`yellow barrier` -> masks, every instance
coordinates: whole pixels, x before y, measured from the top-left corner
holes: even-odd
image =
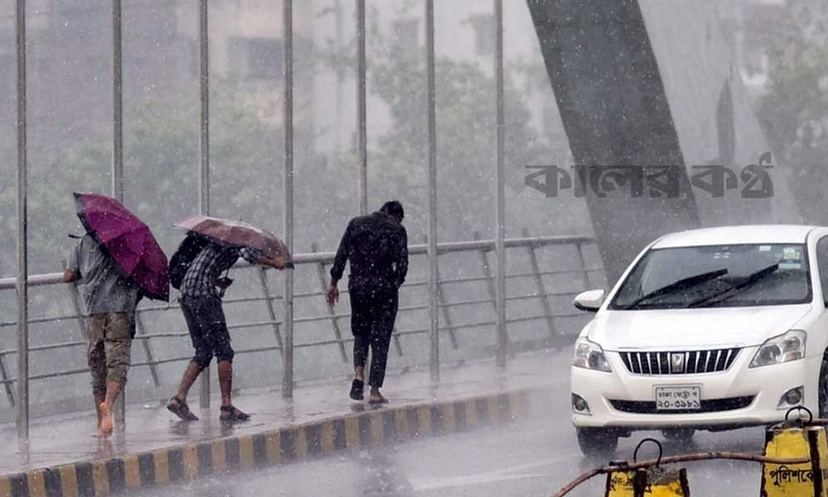
[[[651,468],[631,471],[620,471],[609,474],[607,482],[606,497],[689,497],[689,487],[686,474],[686,469],[664,468]]]
[[[677,469],[665,466],[671,464],[715,460],[751,461],[762,464],[761,497],[828,497],[828,436],[823,426],[828,426],[828,419],[814,420],[810,411],[803,407],[795,407],[788,411],[785,421],[769,429],[766,433],[766,444],[764,454],[753,454],[729,452],[710,452],[669,456],[662,459],[662,448],[660,443],[653,439],[643,439],[635,450],[632,463],[624,462],[612,462],[608,465],[598,467],[577,477],[555,493],[552,497],[564,497],[580,485],[599,475],[607,475],[605,497],[689,497],[690,492],[685,468]],[[659,449],[658,460],[637,462],[637,457],[639,449],[647,441],[655,442]],[[805,423],[800,419],[790,423],[787,418],[794,410],[800,410],[809,414],[809,420]]]
[[[634,462],[637,462],[637,454],[642,444],[648,441],[656,443],[659,449],[658,461],[655,467],[615,471],[608,474],[605,497],[689,497],[690,492],[685,468],[668,468],[659,466],[662,454],[662,448],[660,443],[653,439],[644,439],[638,445],[634,454]]]
[[[828,497],[828,442],[825,430],[822,426],[803,426],[800,419],[793,425],[787,421],[770,429],[766,433],[765,456],[778,459],[809,458],[811,462],[787,465],[770,463],[763,463],[761,497],[782,497],[786,496],[809,497]]]

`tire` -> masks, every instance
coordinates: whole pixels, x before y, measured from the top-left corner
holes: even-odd
[[[823,356],[823,357],[818,380],[818,414],[817,418],[824,418],[828,417],[828,354]]]
[[[662,434],[667,441],[677,443],[687,443],[691,441],[695,433],[695,428],[690,428],[676,427],[678,428],[663,429]]]
[[[619,436],[618,433],[610,430],[597,428],[576,428],[576,431],[579,447],[584,456],[591,458],[597,458],[612,455],[617,448]]]

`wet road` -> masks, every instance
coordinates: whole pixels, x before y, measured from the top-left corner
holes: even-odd
[[[514,424],[409,442],[396,446],[330,456],[306,462],[195,482],[185,485],[164,487],[163,491],[132,493],[133,497],[187,496],[210,497],[293,496],[400,496],[476,496],[549,496],[580,474],[606,461],[585,459],[580,452],[564,405],[550,406],[547,419],[534,419]],[[739,497],[759,495],[761,465],[756,463],[713,461],[687,464],[691,495]],[[763,433],[761,429],[748,429],[718,434],[698,433],[688,447],[663,442],[667,454],[722,450],[756,453],[762,452]],[[631,460],[637,442],[649,435],[664,441],[659,433],[643,432],[621,441],[613,460]],[[605,477],[597,477],[569,495],[580,496],[604,495]],[[640,458],[650,458],[657,455],[653,445],[641,448]]]

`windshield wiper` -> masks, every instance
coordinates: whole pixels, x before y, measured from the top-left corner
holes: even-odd
[[[745,289],[755,284],[774,272],[778,269],[779,265],[777,263],[755,272],[748,276],[745,280],[726,289],[715,293],[711,295],[700,298],[688,304],[688,308],[700,306],[703,304],[709,304],[715,299],[719,298],[715,303],[721,302],[730,298],[736,295]]]
[[[650,292],[638,298],[629,304],[618,307],[618,309],[625,310],[631,309],[650,299],[667,294],[687,289],[705,282],[719,277],[728,273],[728,269],[721,269],[692,276],[678,280],[670,284]]]

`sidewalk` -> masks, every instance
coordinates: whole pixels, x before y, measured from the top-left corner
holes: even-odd
[[[191,405],[201,421],[190,423],[179,422],[163,405],[127,405],[126,433],[117,433],[106,442],[91,437],[95,424],[94,414],[43,418],[34,421],[30,430],[30,445],[28,454],[19,452],[16,429],[13,424],[0,426],[0,446],[10,448],[0,461],[0,475],[13,475],[31,470],[155,451],[230,437],[252,436],[286,427],[311,424],[325,420],[347,417],[368,410],[368,404],[352,402],[347,396],[351,378],[333,378],[322,382],[296,385],[293,399],[284,399],[278,389],[261,389],[242,392],[234,397],[234,402],[253,416],[250,421],[229,426],[218,422],[218,399],[213,399],[211,408],[203,411]],[[389,373],[383,392],[391,402],[376,410],[380,411],[507,394],[511,392],[549,388],[567,383],[570,351],[566,348],[561,352],[546,351],[519,355],[512,359],[504,370],[499,370],[491,360],[468,363],[450,369],[443,367],[438,385],[431,387],[427,368],[400,373]]]

